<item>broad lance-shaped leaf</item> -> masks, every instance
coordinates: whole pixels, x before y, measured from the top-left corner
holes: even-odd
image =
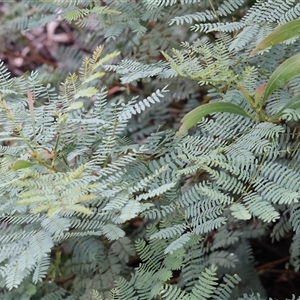
[[[277,27],[256,46],[253,50],[250,55],[250,57],[257,53],[258,52],[263,50],[274,45],[278,44],[291,38],[296,37],[300,35],[300,19],[295,19],[297,20],[294,20],[284,24]]]
[[[300,74],[300,54],[297,54],[284,61],[273,73],[270,78],[267,84],[262,102],[264,104],[273,91],[278,88],[285,84],[288,80]]]
[[[181,121],[182,124],[179,130],[176,134],[176,136],[178,136],[186,132],[192,127],[196,124],[204,117],[209,114],[220,112],[227,112],[240,115],[245,117],[252,118],[249,114],[240,107],[239,106],[232,103],[226,102],[218,102],[216,103],[210,103],[202,105],[194,109],[185,115],[183,119]]]
[[[18,170],[30,167],[36,164],[28,161],[22,160],[18,160],[9,168],[13,170]]]
[[[239,85],[239,88],[243,94],[246,100],[251,108],[254,108],[254,100],[250,95],[246,88],[242,85]]]
[[[278,113],[273,116],[272,119],[280,118],[283,114],[286,109],[299,109],[300,107],[300,93],[292,98],[280,109]]]
[[[264,84],[262,84],[257,88],[255,92],[254,99],[255,106],[257,106],[264,95],[265,90],[266,86],[265,82]]]

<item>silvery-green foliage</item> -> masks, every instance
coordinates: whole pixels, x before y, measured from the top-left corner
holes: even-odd
[[[254,267],[255,261],[249,240],[269,235],[278,241],[290,230],[294,235],[290,250],[290,263],[297,271],[300,266],[299,203],[300,194],[299,143],[299,110],[286,110],[281,123],[262,122],[226,113],[217,113],[203,120],[188,134],[176,136],[175,130],[184,114],[196,106],[203,93],[203,86],[209,86],[208,93],[211,102],[225,101],[237,104],[255,117],[238,86],[243,85],[251,94],[267,80],[277,66],[299,49],[299,40],[278,45],[260,55],[249,58],[250,50],[277,25],[299,17],[300,7],[296,0],[257,1],[252,6],[245,0],[203,1],[194,0],[90,1],[68,1],[62,0],[40,1],[29,0],[14,3],[3,26],[12,34],[40,27],[54,20],[61,19],[81,28],[76,37],[81,49],[58,47],[55,57],[62,67],[50,72],[46,67],[17,78],[11,76],[2,61],[0,67],[0,220],[0,296],[4,299],[91,299],[267,299]],[[291,98],[299,93],[298,78],[294,78],[269,98],[264,109],[270,114],[276,114]],[[106,87],[118,82],[120,89],[117,95],[107,93]],[[82,59],[87,46],[94,50],[89,57]],[[130,221],[136,219],[139,225],[132,229]],[[174,110],[174,104],[181,106],[184,100],[185,106]],[[5,38],[6,31],[2,29],[0,33]]]

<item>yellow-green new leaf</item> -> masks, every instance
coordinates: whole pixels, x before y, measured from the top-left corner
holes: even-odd
[[[112,59],[118,56],[119,54],[120,56],[120,52],[115,51],[115,52],[109,54],[105,56],[95,63],[93,67],[93,70],[97,69],[99,66],[103,66],[103,64]]]
[[[83,107],[84,103],[80,101],[76,102],[74,102],[70,104],[70,105],[67,109],[67,111],[75,110],[80,109]]]
[[[93,211],[86,207],[79,205],[70,205],[65,207],[66,211],[68,209],[74,211],[87,215],[92,215],[93,213]]]
[[[291,57],[285,61],[274,71],[269,80],[266,87],[263,99],[263,104],[264,104],[273,91],[278,88],[285,84],[288,80],[300,74],[300,54],[298,54]]]
[[[105,72],[97,72],[93,74],[86,78],[83,82],[83,84],[87,83],[93,80],[103,77],[105,74]]]
[[[267,48],[280,43],[289,39],[300,35],[300,19],[295,19],[297,20],[294,20],[279,26],[261,41],[253,50],[250,55],[250,57],[254,55],[258,52],[263,50]]]
[[[91,194],[85,195],[85,194],[77,198],[76,199],[76,203],[84,202],[93,200],[97,198],[97,196],[93,194]]]
[[[18,170],[30,167],[36,164],[28,161],[23,160],[19,160],[15,162],[10,168],[10,169],[14,170]]]
[[[219,102],[215,103],[210,103],[202,105],[194,109],[184,116],[184,117],[181,121],[182,124],[179,130],[176,134],[176,136],[178,136],[186,132],[192,127],[198,123],[201,119],[207,115],[214,113],[221,112],[227,112],[239,115],[250,118],[253,118],[249,114],[240,107],[239,106],[232,103],[226,102]]]
[[[74,98],[77,99],[81,97],[91,97],[97,94],[99,90],[94,87],[90,87],[82,90],[81,90],[74,95]]]
[[[43,204],[45,205],[41,205],[30,210],[31,213],[36,214],[37,214],[44,211],[48,211],[48,215],[50,216],[52,214],[53,216],[53,214],[58,212],[61,211],[60,207],[56,206],[50,208],[51,205],[49,204]],[[19,204],[20,200],[18,203]],[[52,212],[51,214],[50,211]],[[29,202],[28,204],[30,204]]]

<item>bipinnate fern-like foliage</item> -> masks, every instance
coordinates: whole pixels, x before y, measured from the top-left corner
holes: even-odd
[[[100,58],[103,47],[98,47],[91,59],[84,61],[79,75],[72,74],[61,87],[60,95],[56,95],[50,86],[44,87],[39,84],[37,73],[33,73],[27,80],[19,79],[17,83],[21,85],[18,95],[24,101],[15,101],[16,92],[12,93],[6,89],[2,89],[1,109],[4,133],[2,140],[13,144],[9,147],[2,146],[2,197],[1,209],[3,225],[2,231],[9,233],[1,238],[3,245],[2,261],[6,262],[1,269],[1,275],[7,278],[6,283],[8,288],[16,287],[30,272],[34,271],[33,279],[35,283],[45,276],[45,271],[50,264],[49,255],[54,244],[73,237],[86,236],[88,232],[105,236],[110,240],[116,240],[126,233],[118,226],[149,207],[150,205],[133,198],[134,193],[149,186],[164,170],[156,172],[133,189],[130,182],[121,184],[123,174],[135,166],[142,172],[146,167],[139,157],[144,152],[137,149],[126,149],[122,144],[122,133],[131,114],[141,110],[140,105],[127,104],[121,105],[121,99],[116,104],[106,105],[105,100],[105,91],[89,86],[89,82],[102,76],[104,72],[96,71],[109,59],[114,57],[116,53]],[[164,95],[159,90],[145,100],[156,103]],[[42,94],[45,105],[32,109]],[[22,224],[29,222],[28,235],[22,232]],[[84,106],[90,98],[93,103],[93,109],[87,110]],[[6,252],[9,245],[15,245],[13,252]],[[93,216],[90,223],[85,218],[89,216]],[[8,73],[4,70],[3,77],[7,78]],[[132,180],[138,180],[133,172]],[[114,219],[113,223],[107,222],[110,218]]]
[[[244,0],[206,1],[183,0],[111,1],[30,1],[18,2],[9,10],[5,24],[12,34],[18,30],[32,30],[59,18],[79,28],[77,45],[89,44],[94,50],[91,55],[82,59],[84,51],[64,48],[57,49],[57,62],[72,62],[72,70],[82,61],[76,72],[66,75],[67,68],[59,68],[51,73],[45,67],[20,77],[12,77],[2,61],[0,65],[0,224],[0,299],[129,299],[267,299],[254,266],[255,260],[249,240],[269,235],[279,241],[288,232],[294,232],[290,250],[290,264],[297,272],[300,266],[299,227],[300,172],[299,163],[299,108],[286,109],[275,123],[269,117],[278,114],[288,101],[300,93],[297,75],[272,93],[258,114],[245,98],[245,90],[252,98],[279,65],[299,50],[299,40],[294,38],[253,57],[247,57],[253,49],[275,26],[299,18],[300,10],[297,0],[256,1],[253,5]],[[189,133],[175,134],[184,114],[196,106],[203,91],[203,85],[211,103],[225,102],[234,104],[245,110],[250,118],[225,112],[212,114],[204,118]],[[113,84],[118,84],[118,94],[111,94],[106,90]],[[95,47],[99,41],[105,45]]]

